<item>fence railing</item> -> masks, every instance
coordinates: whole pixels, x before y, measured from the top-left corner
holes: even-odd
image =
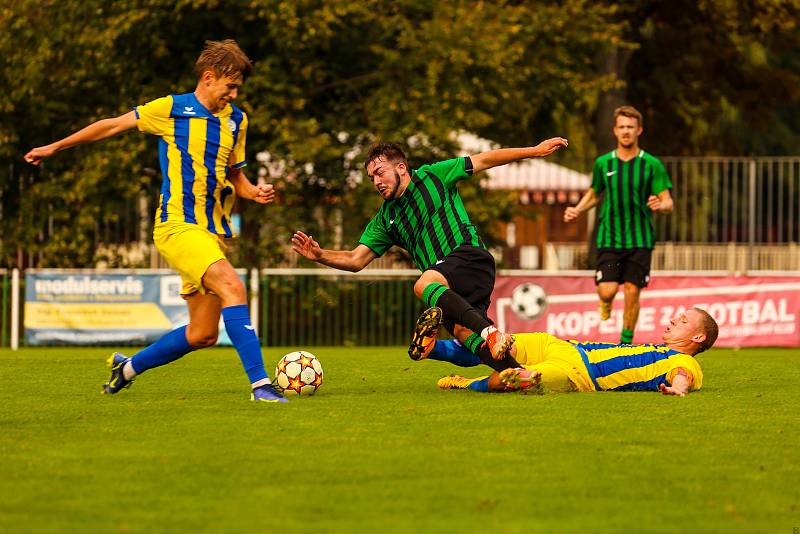
[[[354,274],[324,269],[265,269],[260,271],[260,289],[259,332],[265,345],[326,345],[349,346],[393,345],[407,343],[415,320],[425,306],[413,294],[413,283],[420,274],[415,270],[365,271]]]
[[[0,279],[3,279],[0,283],[2,287],[0,297],[0,347],[6,347],[10,345],[12,322],[12,309],[11,272],[6,269],[0,269]]]
[[[668,157],[662,159],[673,184],[672,196],[675,200],[675,208],[672,216],[656,217],[657,240],[678,243],[788,243],[800,241],[800,157],[723,158],[719,157]]]

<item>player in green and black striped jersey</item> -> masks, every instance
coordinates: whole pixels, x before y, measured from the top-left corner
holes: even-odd
[[[546,156],[567,145],[566,139],[552,138],[534,147],[498,149],[471,156],[452,159],[423,166],[415,170],[409,168],[405,154],[399,146],[391,143],[378,144],[371,148],[365,164],[367,172],[384,203],[365,229],[355,249],[348,251],[323,250],[312,237],[298,231],[293,235],[293,250],[306,258],[334,268],[357,272],[395,245],[407,250],[422,274],[414,286],[415,294],[431,307],[418,321],[409,354],[414,360],[426,357],[426,349],[432,347],[440,321],[458,339],[479,356],[484,363],[497,370],[519,366],[507,352],[514,338],[495,329],[487,314],[495,279],[495,264],[468,215],[457,190],[457,182],[484,170],[527,158]]]
[[[639,292],[649,281],[651,255],[655,242],[653,212],[668,213],[672,211],[673,202],[669,191],[672,185],[663,164],[638,146],[638,139],[642,132],[642,116],[634,107],[624,106],[615,110],[614,134],[618,141],[617,149],[598,158],[595,162],[591,187],[576,206],[567,208],[564,217],[565,223],[574,220],[581,213],[597,205],[599,195],[603,196],[600,208],[597,241],[598,250],[596,280],[600,304],[601,320],[609,319],[613,300],[620,282],[624,284],[625,303],[621,343],[631,343],[639,312]]]

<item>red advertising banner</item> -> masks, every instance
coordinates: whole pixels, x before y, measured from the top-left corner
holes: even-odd
[[[800,313],[800,276],[784,275],[768,276],[724,276],[685,274],[665,275],[656,273],[640,294],[640,312],[634,338],[634,343],[660,343],[662,334],[670,319],[690,307],[699,307],[709,312],[718,321],[720,332],[716,347],[780,346],[787,347],[800,346],[800,329],[797,324]],[[560,275],[498,275],[489,313],[500,329],[510,332],[547,332],[560,338],[570,339],[618,342],[621,329],[624,304],[622,285],[614,301],[611,319],[601,322],[597,308],[598,301],[592,271],[581,274],[571,273]]]

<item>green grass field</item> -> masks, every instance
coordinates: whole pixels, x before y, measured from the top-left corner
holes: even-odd
[[[233,349],[206,350],[141,376],[131,389],[111,398],[98,393],[107,375],[103,362],[108,350],[71,348],[0,351],[0,530],[4,532],[150,532],[333,531],[664,532],[786,532],[800,525],[800,351],[769,349],[735,351],[719,349],[701,357],[706,388],[683,399],[652,393],[592,393],[533,396],[437,390],[435,380],[456,369],[438,361],[410,362],[402,348],[308,348],[321,358],[327,377],[318,395],[278,406],[249,403],[246,380]],[[287,349],[267,349],[268,370]]]

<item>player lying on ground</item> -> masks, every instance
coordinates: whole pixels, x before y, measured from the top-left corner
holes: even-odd
[[[528,158],[547,156],[569,144],[565,138],[551,138],[533,147],[499,149],[422,166],[417,169],[410,169],[404,151],[397,144],[385,143],[372,146],[365,162],[367,173],[384,203],[365,229],[356,248],[350,251],[323,249],[313,237],[299,231],[292,236],[293,250],[307,259],[338,269],[357,272],[395,245],[406,249],[422,274],[414,285],[415,294],[428,305],[443,310],[443,324],[452,335],[462,341],[488,365],[496,370],[517,367],[517,363],[507,353],[514,339],[493,327],[487,313],[495,281],[495,263],[469,218],[457,189],[458,182],[484,170]],[[419,359],[423,349],[416,337],[409,349],[409,356],[415,360]],[[438,318],[431,317],[427,320],[438,322]]]
[[[712,347],[718,336],[718,323],[706,312],[698,308],[690,308],[672,319],[662,335],[664,344],[642,344],[638,345],[589,342],[564,341],[546,333],[518,333],[511,353],[524,367],[494,372],[491,376],[472,379],[454,375],[439,379],[438,386],[443,389],[470,389],[483,392],[497,392],[519,390],[543,390],[552,392],[589,391],[635,391],[642,390],[661,391],[665,394],[683,396],[702,387],[702,371],[694,356]],[[457,342],[452,340],[429,343],[426,357],[467,367],[480,364],[480,360]]]
[[[102,391],[112,395],[131,385],[133,378],[147,370],[170,363],[194,350],[214,345],[217,339],[220,314],[227,332],[238,353],[252,388],[251,400],[286,403],[285,398],[272,387],[264,367],[260,344],[250,320],[244,284],[224,255],[227,247],[222,238],[231,238],[230,215],[236,196],[265,204],[275,199],[271,184],[252,185],[244,175],[247,116],[231,103],[252,68],[251,62],[233,40],[219,42],[208,41],[195,66],[199,78],[194,92],[163,97],[137,107],[123,115],[98,121],[65,138],[48,145],[35,148],[25,155],[25,160],[34,165],[62,150],[82,144],[99,141],[135,128],[160,137],[159,158],[163,179],[154,228],[154,242],[159,252],[182,277],[182,294],[189,308],[189,324],[168,333],[153,344],[129,358],[119,353],[113,353],[108,362],[112,372]]]

